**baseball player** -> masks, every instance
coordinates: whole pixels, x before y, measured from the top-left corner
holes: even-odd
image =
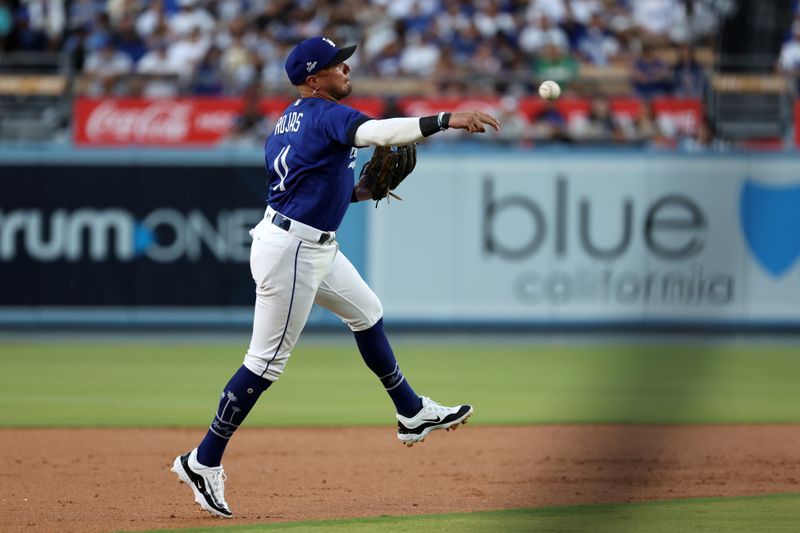
[[[227,443],[259,398],[281,375],[315,302],[333,312],[353,331],[359,351],[368,367],[378,376],[395,406],[399,440],[408,446],[421,441],[433,430],[455,428],[473,413],[472,405],[443,406],[426,397],[417,395],[401,371],[384,332],[381,302],[336,245],[336,232],[350,203],[364,200],[385,198],[413,168],[416,157],[414,143],[449,127],[484,133],[486,125],[499,130],[497,119],[480,112],[441,113],[431,116],[375,120],[339,102],[351,93],[350,68],[345,62],[354,52],[356,45],[339,48],[327,38],[313,37],[298,44],[290,53],[285,65],[288,78],[301,96],[283,112],[265,146],[265,161],[268,178],[267,206],[264,218],[252,231],[250,267],[257,288],[252,338],[243,363],[224,388],[209,430],[196,449],[175,458],[172,468],[181,481],[189,485],[199,506],[213,515],[228,518],[233,515],[224,497],[224,473],[221,461]],[[378,146],[354,187],[357,147]]]

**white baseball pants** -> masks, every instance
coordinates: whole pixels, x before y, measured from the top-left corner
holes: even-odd
[[[252,339],[243,363],[249,370],[273,382],[279,378],[304,327],[314,303],[329,309],[354,331],[369,329],[382,317],[383,311],[380,301],[350,262],[339,250],[335,238],[319,245],[320,231],[292,220],[289,232],[276,226],[271,222],[275,212],[269,207],[263,220],[250,232],[253,239],[250,257],[251,272],[256,285],[256,298]]]

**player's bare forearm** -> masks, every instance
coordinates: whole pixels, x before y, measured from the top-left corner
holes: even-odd
[[[486,131],[484,126],[487,125],[499,131],[500,125],[499,121],[493,117],[485,113],[478,111],[471,111],[467,112],[455,112],[451,114],[449,125],[450,128],[467,130],[470,134],[478,132],[482,133]]]
[[[352,197],[350,202],[359,202],[373,198],[372,197],[372,192],[362,183],[360,182],[355,185]]]

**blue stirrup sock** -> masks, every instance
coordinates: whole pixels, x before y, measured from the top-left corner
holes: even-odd
[[[403,416],[410,417],[417,413],[422,408],[421,400],[405,378],[396,360],[383,328],[383,318],[367,330],[354,332],[356,343],[364,361],[373,373],[379,378],[393,402],[398,413]]]
[[[260,396],[272,383],[249,370],[245,366],[241,366],[226,385],[222,394],[217,411],[206,435],[198,447],[197,459],[200,464],[211,467],[219,466],[226,447],[229,440],[248,414]]]

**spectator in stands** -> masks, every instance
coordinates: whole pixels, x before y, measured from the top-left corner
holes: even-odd
[[[717,27],[717,16],[710,6],[710,2],[695,0],[679,0],[672,26],[669,32],[669,38],[673,43],[684,44],[692,44],[706,43]]]
[[[225,88],[225,76],[221,64],[222,53],[218,47],[211,45],[201,60],[197,65],[189,87],[189,92],[194,95],[213,96],[223,95]]]
[[[648,102],[642,102],[642,113],[635,119],[635,127],[632,132],[632,136],[629,137],[629,141],[641,146],[659,149],[670,148],[674,148],[677,139],[672,138],[665,134],[661,128],[652,103]]]
[[[532,138],[539,142],[550,142],[569,141],[570,139],[567,130],[567,121],[564,115],[555,105],[553,101],[546,101],[543,108],[534,115],[531,130]]]
[[[554,46],[564,51],[569,50],[569,45],[566,33],[559,27],[552,24],[551,19],[544,15],[540,15],[534,24],[527,26],[522,30],[519,36],[519,46],[526,52],[530,54],[536,54],[548,46]]]
[[[69,3],[68,13],[69,27],[73,28],[86,27],[90,27],[96,16],[104,10],[105,2],[98,2],[95,0],[74,0]]]
[[[793,27],[792,31],[793,35],[792,39],[784,43],[779,57],[778,64],[779,69],[788,74],[794,77],[797,86],[797,90],[800,91],[800,24]]]
[[[400,58],[401,50],[400,45],[397,41],[393,41],[386,44],[384,47],[373,59],[371,70],[379,76],[385,78],[389,78],[398,76],[400,72]],[[441,57],[447,57],[444,50]],[[438,72],[438,68],[434,70]]]
[[[599,0],[564,0],[565,4],[566,18],[572,18],[581,25],[588,26],[595,15],[603,13],[604,9],[603,3]],[[613,3],[617,3],[615,0]]]
[[[474,74],[486,76],[496,76],[500,71],[502,66],[500,60],[496,57],[495,52],[491,41],[483,41],[478,47],[470,63]]]
[[[410,9],[403,17],[406,32],[424,34],[431,28],[432,19],[431,18],[431,13],[427,11],[423,11],[419,3],[415,2],[410,4]]]
[[[178,12],[169,17],[167,21],[170,31],[175,38],[181,38],[199,29],[204,37],[210,36],[216,27],[216,21],[206,10],[198,6],[198,0],[177,0],[177,3],[180,8]]]
[[[114,37],[115,47],[128,55],[134,63],[140,60],[148,51],[148,47],[144,41],[137,33],[135,29],[135,20],[131,14],[122,19],[118,25]]]
[[[682,137],[678,143],[678,149],[688,152],[697,152],[706,151],[712,149],[715,143],[713,133],[710,125],[706,119],[702,119],[698,125],[693,135]]]
[[[107,12],[114,27],[119,27],[125,19],[132,19],[135,21],[136,16],[141,9],[141,0],[108,0],[105,4],[105,11]]]
[[[606,66],[615,61],[620,53],[620,43],[608,29],[604,20],[599,13],[595,13],[592,17],[584,35],[578,40],[577,52],[580,58],[589,63],[599,66]]]
[[[501,121],[502,127],[500,131],[496,133],[496,140],[503,144],[510,145],[527,145],[532,141],[533,135],[530,122],[524,114],[520,112],[518,100],[513,97],[507,96],[502,98],[500,107],[495,113],[496,118]]]
[[[247,36],[246,29],[246,22],[242,19],[236,19],[229,24],[229,30],[227,36],[227,43],[219,48],[222,48],[221,66],[226,79],[228,88],[235,93],[250,85],[257,77],[256,62],[251,51],[245,42]]]
[[[473,16],[473,20],[478,31],[485,39],[492,39],[499,33],[507,35],[512,35],[516,34],[516,23],[511,13],[501,9],[498,0],[489,0],[481,10],[476,10]]]
[[[212,43],[210,38],[204,35],[200,27],[194,27],[188,34],[171,44],[169,51],[171,61],[181,66],[181,75],[182,81],[189,81],[194,73],[196,65],[203,59]]]
[[[104,12],[101,11],[96,13],[94,18],[89,27],[89,33],[86,40],[87,49],[91,52],[98,50],[104,43],[113,38],[113,28],[111,24],[109,16]]]
[[[682,7],[677,0],[635,0],[632,4],[634,22],[644,43],[650,45],[659,46],[669,44],[669,33],[681,17],[679,12]]]
[[[165,41],[161,41],[150,51],[143,56],[136,65],[135,70],[144,79],[143,96],[149,98],[167,98],[177,96],[179,91],[178,79],[181,71],[180,65],[175,64],[169,55],[169,44]]]
[[[601,96],[593,98],[589,112],[585,117],[572,120],[569,126],[569,134],[576,141],[582,143],[604,144],[621,143],[627,140],[625,132],[612,112],[608,98]]]
[[[285,59],[289,54],[292,43],[275,43],[274,50],[270,55],[261,55],[259,56],[262,63],[261,74],[262,85],[268,90],[275,92],[285,90],[286,84],[286,75],[284,65]]]
[[[529,21],[537,21],[543,16],[557,23],[561,23],[564,19],[566,15],[566,9],[563,0],[529,0],[525,17]]]
[[[264,115],[260,109],[261,93],[261,89],[260,85],[256,83],[249,86],[243,93],[243,108],[235,118],[224,144],[247,147],[258,146],[262,145],[268,133],[268,126]]]
[[[633,79],[633,85],[637,95],[643,98],[647,99],[668,93],[671,88],[672,72],[665,62],[656,55],[655,50],[652,45],[645,45],[641,56],[634,62],[632,75]]]
[[[461,64],[467,64],[476,51],[478,43],[480,39],[480,35],[474,24],[471,21],[468,25],[462,28],[458,28],[451,42],[455,60]]]
[[[435,27],[436,35],[440,41],[451,44],[457,32],[463,30],[472,24],[472,20],[458,0],[444,0],[444,10],[437,15],[432,21]]]
[[[27,7],[19,7],[14,15],[15,27],[11,37],[16,48],[27,51],[42,51],[46,50],[48,42],[46,34],[38,28],[33,27],[30,23],[30,18]]]
[[[66,13],[63,1],[41,0],[26,0],[19,3],[24,5],[27,15],[27,23],[31,29],[44,34],[47,42],[46,50],[57,50],[60,46],[66,24]]]
[[[703,66],[698,63],[695,57],[694,48],[687,44],[680,45],[679,54],[679,58],[673,69],[673,77],[672,84],[674,96],[692,98],[700,98],[704,95],[707,83],[707,77]]]
[[[89,84],[88,93],[93,96],[125,94],[125,86],[120,82],[131,72],[133,64],[130,58],[124,53],[115,48],[112,38],[107,38],[99,43],[99,49],[91,53],[84,63],[84,73]]]
[[[552,80],[561,85],[562,90],[568,89],[571,82],[576,78],[578,69],[578,64],[574,56],[570,55],[554,44],[546,46],[534,62],[534,70],[535,76],[539,81]]]
[[[573,50],[577,49],[578,43],[582,39],[586,32],[586,24],[581,23],[575,18],[571,3],[565,3],[566,11],[566,15],[559,25],[564,32],[567,38],[569,49]]]
[[[167,26],[167,17],[162,0],[149,0],[146,9],[138,15],[135,26],[138,34],[142,39],[148,40],[158,27]]]
[[[400,53],[400,65],[402,73],[423,77],[431,75],[438,60],[441,52],[440,47],[436,44],[434,35],[430,32],[423,34],[410,32],[407,37],[407,41],[405,46]]]
[[[248,2],[241,0],[221,0],[209,3],[212,12],[218,20],[220,22],[224,24],[228,23],[235,19],[243,17],[245,15],[245,11],[250,7]]]

